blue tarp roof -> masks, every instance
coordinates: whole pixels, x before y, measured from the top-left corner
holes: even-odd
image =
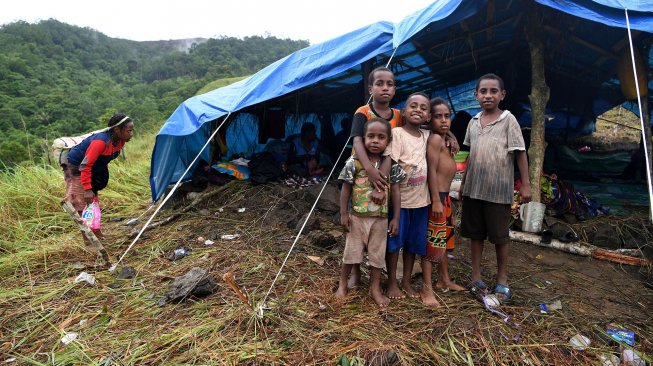
[[[396,74],[397,92],[393,102],[399,103],[410,93],[418,91],[448,97],[455,110],[475,111],[471,95],[475,78],[486,72],[496,72],[504,77],[509,94],[508,105],[513,113],[528,112],[517,110],[526,103],[530,88],[530,61],[527,43],[523,34],[525,1],[439,0],[407,17],[399,23],[379,22],[296,52],[270,65],[252,76],[237,83],[188,99],[175,110],[158,134],[152,156],[150,180],[153,200],[157,200],[169,184],[176,183],[207,140],[216,124],[211,122],[224,117],[227,113],[260,115],[261,110],[272,107],[286,109],[289,114],[333,115],[352,112],[365,102],[364,77],[373,67],[384,66],[392,56],[390,66]],[[639,45],[650,41],[653,30],[653,5],[648,1],[602,0],[536,0],[540,5],[537,13],[555,21],[540,25],[545,35],[547,84],[551,87],[550,107],[573,114],[584,129],[597,113],[594,109],[597,100],[603,100],[607,106],[623,103],[615,77],[618,57],[627,45],[624,7],[628,9],[631,29],[642,31],[634,35]],[[210,152],[206,149],[201,157],[208,162]]]

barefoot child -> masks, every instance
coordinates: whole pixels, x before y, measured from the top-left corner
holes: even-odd
[[[497,264],[496,284],[493,291],[500,300],[506,300],[513,296],[507,282],[507,265],[509,253],[509,227],[514,185],[514,161],[516,160],[522,183],[520,190],[520,201],[525,202],[531,201],[531,193],[528,171],[528,164],[523,137],[517,120],[510,112],[499,109],[499,104],[506,96],[503,80],[498,76],[493,74],[485,74],[478,80],[474,94],[482,109],[469,123],[466,134],[464,144],[471,147],[466,172],[461,183],[462,201],[461,234],[471,239],[472,281],[469,286],[471,292],[476,295],[484,295],[490,289],[481,278],[480,266],[485,238],[495,245]]]
[[[439,262],[438,277],[436,288],[443,290],[463,291],[466,289],[450,280],[448,270],[448,260],[446,252],[454,249],[454,230],[451,201],[449,195],[451,183],[456,172],[456,164],[453,158],[451,148],[446,146],[445,137],[450,130],[451,122],[451,110],[447,102],[441,98],[433,98],[431,102],[431,133],[427,150],[427,159],[429,172],[428,181],[431,200],[431,208],[427,230],[427,254],[425,258],[430,261]],[[425,274],[424,283],[431,283],[427,279]]]
[[[390,69],[383,67],[378,67],[371,71],[368,77],[369,87],[368,91],[372,97],[372,102],[357,109],[352,120],[351,134],[353,149],[358,160],[367,173],[368,178],[374,189],[371,195],[372,203],[383,204],[386,198],[385,193],[387,186],[387,177],[390,172],[391,162],[388,158],[381,167],[371,164],[363,142],[363,125],[372,118],[379,118],[389,122],[391,129],[403,125],[400,111],[390,107],[390,103],[395,94],[394,74]],[[356,287],[360,280],[360,267],[355,265],[349,283],[350,288]]]
[[[402,126],[404,122],[400,111],[390,107],[390,103],[395,94],[395,84],[394,73],[386,67],[378,67],[371,71],[368,77],[369,87],[368,91],[372,97],[372,102],[357,109],[352,120],[351,134],[353,149],[359,161],[367,172],[370,181],[375,189],[371,196],[372,201],[377,204],[383,204],[386,198],[384,191],[387,186],[387,177],[390,172],[391,163],[389,159],[377,168],[370,164],[362,140],[362,128],[365,122],[372,118],[377,117],[388,121],[393,129]],[[354,266],[349,282],[349,288],[355,287],[360,279],[360,266]],[[453,149],[458,150],[458,143],[453,134],[449,133],[446,141],[451,141]]]
[[[392,192],[391,197],[395,215],[388,225],[388,203],[378,205],[371,201],[371,194],[374,190],[366,171],[356,157],[352,156],[347,161],[338,178],[343,182],[340,199],[340,207],[341,223],[348,231],[343,258],[343,262],[336,296],[343,297],[348,293],[348,278],[353,267],[361,264],[366,248],[371,269],[370,295],[381,308],[387,306],[390,300],[381,292],[381,271],[384,264],[388,231],[393,236],[398,232],[400,199],[398,182],[404,179],[405,174],[398,165],[392,166],[390,177]],[[391,138],[391,126],[387,121],[380,118],[372,118],[363,125],[363,144],[368,158],[373,167],[379,167],[383,161],[391,158],[382,156]],[[350,200],[352,205],[352,213],[348,212]]]
[[[401,298],[405,296],[397,284],[396,270],[399,253],[403,248],[403,277],[401,283],[403,290],[408,296],[415,297],[421,296],[412,288],[411,281],[412,270],[416,255],[426,256],[426,230],[430,200],[427,182],[427,170],[426,151],[429,131],[419,128],[423,123],[430,120],[430,110],[429,99],[424,93],[413,93],[408,98],[402,112],[402,116],[405,122],[404,126],[392,130],[392,141],[385,154],[390,156],[408,175],[400,182],[401,204],[399,219],[399,230],[397,235],[391,235],[388,239],[386,261],[389,279],[387,295],[391,298]],[[424,272],[431,269],[430,262],[422,260],[422,268]],[[435,305],[433,301],[428,300],[429,303]],[[395,220],[394,214],[391,218]]]

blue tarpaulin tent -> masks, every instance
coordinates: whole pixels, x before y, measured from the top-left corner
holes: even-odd
[[[537,6],[526,0],[440,0],[396,23],[379,22],[296,52],[272,64],[248,78],[236,83],[186,100],[173,113],[157,135],[152,157],[150,180],[153,200],[158,200],[168,185],[190,177],[182,175],[221,120],[231,112],[225,133],[230,152],[252,152],[260,150],[266,140],[265,116],[270,110],[282,111],[287,123],[286,136],[304,121],[312,120],[319,124],[323,140],[337,131],[339,120],[366,102],[366,74],[375,67],[384,66],[391,58],[390,67],[396,75],[397,92],[393,102],[399,106],[408,94],[418,91],[448,99],[456,112],[464,110],[473,114],[478,106],[473,99],[474,80],[485,72],[495,72],[504,77],[508,94],[505,107],[520,117],[520,123],[529,125],[528,96],[530,89],[530,59],[527,41],[523,32],[527,6],[535,6],[537,13],[544,21],[540,24],[547,52],[545,56],[547,83],[552,91],[548,106],[555,115],[563,113],[573,124],[556,121],[560,128],[591,133],[595,116],[613,106],[624,103],[615,69],[619,58],[628,46],[624,8],[627,8],[636,47],[649,53],[653,39],[653,5],[650,1],[602,0],[536,0]],[[208,162],[210,154],[207,149],[201,157]],[[637,109],[636,104],[626,103],[627,107]],[[653,82],[649,82],[648,89],[653,89]],[[648,63],[653,66],[653,54]]]

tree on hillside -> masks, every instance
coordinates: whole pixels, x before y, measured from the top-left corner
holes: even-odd
[[[0,135],[0,160],[9,166],[29,159],[30,153],[27,142],[39,142],[46,138],[76,135],[104,126],[100,116],[124,110],[141,123],[159,123],[173,112],[179,104],[209,82],[219,78],[251,74],[295,50],[308,46],[308,42],[257,36],[242,39],[227,37],[206,40],[200,39],[189,48],[189,40],[141,42],[110,38],[90,28],[81,28],[50,19],[33,24],[21,21],[0,26],[0,129],[12,132]],[[32,148],[32,153],[40,154]]]

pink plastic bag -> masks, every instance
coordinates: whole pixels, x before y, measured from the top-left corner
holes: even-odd
[[[86,221],[87,225],[93,230],[100,230],[101,226],[101,212],[99,204],[97,198],[94,198],[93,202],[89,204],[86,208],[82,213],[82,219]]]

